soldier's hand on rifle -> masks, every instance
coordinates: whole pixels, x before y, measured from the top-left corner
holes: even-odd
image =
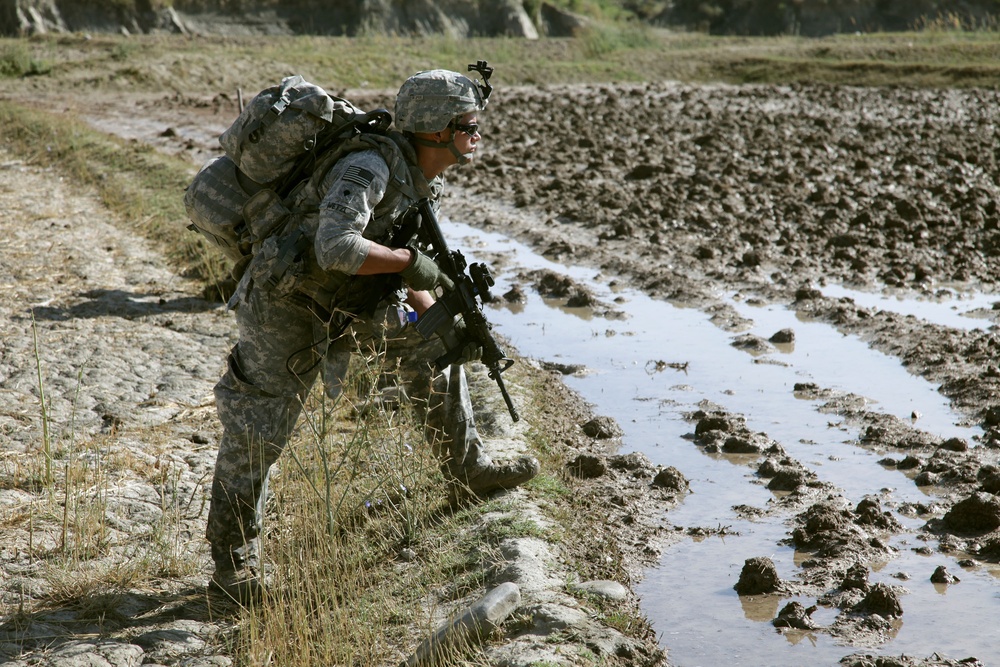
[[[435,261],[415,248],[410,248],[413,258],[408,266],[398,273],[411,289],[418,291],[427,291],[432,290],[440,284],[451,286],[452,282]]]
[[[466,325],[463,320],[460,319],[455,322],[454,326],[439,336],[449,352],[455,349],[461,349],[461,353],[451,363],[461,365],[469,362],[481,360],[482,356],[482,348],[480,344],[470,339],[468,335]]]
[[[482,347],[477,343],[469,341],[463,348],[460,355],[451,363],[459,365],[481,360],[482,356]]]

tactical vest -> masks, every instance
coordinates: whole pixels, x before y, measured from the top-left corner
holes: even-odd
[[[253,247],[253,258],[246,270],[257,289],[271,289],[276,295],[301,301],[327,318],[334,312],[357,316],[370,314],[379,301],[403,287],[397,274],[353,276],[320,268],[315,255],[314,243],[319,221],[319,204],[325,195],[322,184],[330,169],[348,153],[363,150],[376,150],[388,166],[389,178],[385,194],[374,210],[373,217],[363,235],[378,244],[401,247],[409,244],[417,230],[408,222],[408,211],[420,198],[437,195],[432,186],[420,187],[426,181],[415,165],[407,161],[405,152],[412,150],[407,140],[396,131],[386,135],[362,134],[346,142],[318,160],[314,174],[292,193],[285,202],[264,196],[255,205],[252,198],[244,208],[244,215],[252,228],[271,229],[270,233]]]

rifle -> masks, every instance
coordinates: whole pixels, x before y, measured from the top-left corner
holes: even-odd
[[[443,236],[435,213],[428,199],[423,199],[415,205],[420,218],[420,234],[431,248],[432,256],[453,284],[445,287],[444,293],[419,319],[416,326],[419,333],[426,339],[443,327],[451,326],[455,316],[461,315],[466,325],[466,338],[434,361],[435,368],[442,369],[458,359],[467,343],[474,342],[482,348],[482,362],[489,370],[489,377],[497,383],[513,422],[520,421],[501,374],[513,365],[515,360],[508,358],[491,333],[492,326],[487,320],[477,299],[484,304],[493,300],[490,288],[495,284],[488,266],[482,263],[468,265],[460,250],[450,250]]]

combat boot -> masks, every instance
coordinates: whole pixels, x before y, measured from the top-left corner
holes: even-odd
[[[464,485],[471,493],[479,497],[484,497],[495,491],[511,489],[525,483],[537,475],[540,471],[540,462],[533,456],[524,456],[509,462],[497,462],[465,472],[458,481]]]
[[[242,606],[248,606],[261,602],[265,593],[267,581],[265,573],[261,567],[244,563],[237,566],[231,566],[227,563],[217,566],[209,584],[209,589],[221,593]]]

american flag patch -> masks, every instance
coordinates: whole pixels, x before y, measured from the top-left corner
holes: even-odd
[[[343,180],[354,183],[366,189],[371,183],[374,177],[374,174],[368,170],[352,164],[345,172],[343,176]]]

